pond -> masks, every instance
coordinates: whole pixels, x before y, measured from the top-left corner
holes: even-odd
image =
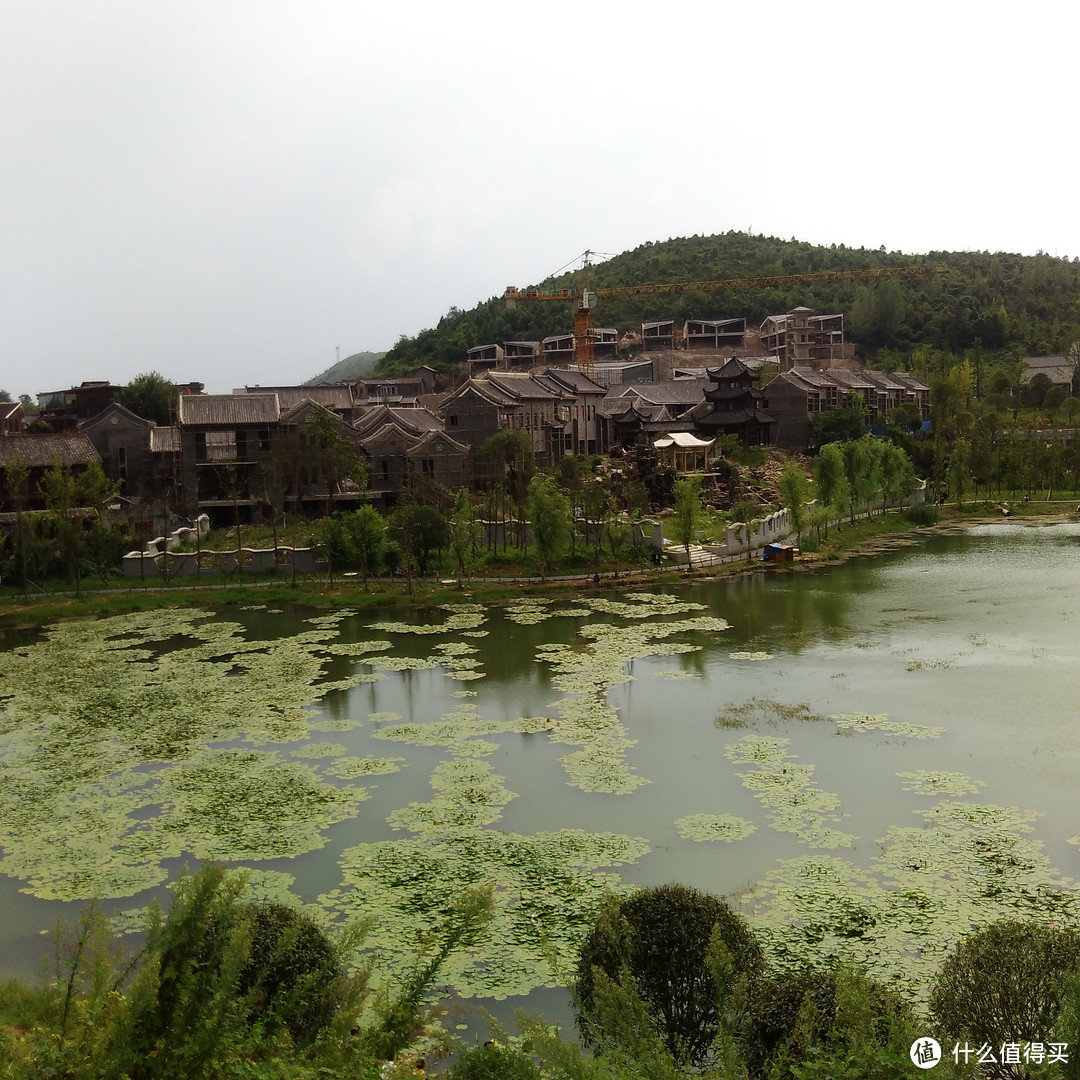
[[[813,574],[772,573],[656,591],[619,592],[548,601],[531,596],[497,609],[466,603],[403,620],[250,607],[217,614],[181,609],[59,624],[36,635],[6,636],[0,655],[0,974],[32,974],[48,944],[41,932],[97,895],[129,926],[183,865],[211,858],[250,868],[252,892],[301,904],[328,924],[370,915],[382,979],[402,973],[437,931],[455,897],[471,884],[494,883],[498,914],[482,947],[451,959],[445,981],[461,997],[551,1005],[603,890],[676,880],[728,895],[749,916],[775,958],[850,956],[921,995],[946,949],[971,928],[1008,913],[1067,923],[1080,917],[1080,896],[1072,879],[1080,854],[1077,615],[1080,604],[1080,526],[982,526]]]

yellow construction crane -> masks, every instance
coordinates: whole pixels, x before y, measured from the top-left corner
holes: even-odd
[[[822,284],[856,280],[867,280],[902,277],[917,277],[947,273],[949,268],[942,265],[921,264],[899,267],[808,272],[799,274],[763,276],[706,281],[697,281],[591,288],[589,281],[590,258],[594,253],[588,250],[582,254],[582,267],[578,270],[576,287],[543,292],[535,288],[522,290],[508,285],[503,293],[508,308],[513,309],[517,302],[556,301],[577,301],[574,316],[575,353],[578,366],[589,378],[594,374],[594,308],[598,299],[622,298],[647,295]]]

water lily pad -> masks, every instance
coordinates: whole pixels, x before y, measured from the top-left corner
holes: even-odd
[[[904,790],[926,795],[946,795],[959,796],[976,793],[984,786],[983,782],[974,780],[962,773],[930,770],[920,770],[911,772],[902,772],[895,774],[904,781],[903,786]]]
[[[693,814],[676,819],[675,824],[680,836],[697,841],[721,841],[730,843],[745,838],[756,830],[752,822],[734,815]]]

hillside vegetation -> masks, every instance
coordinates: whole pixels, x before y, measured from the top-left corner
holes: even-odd
[[[323,385],[359,379],[372,375],[386,354],[382,352],[361,351],[344,358],[307,382],[303,385]]]
[[[750,325],[801,304],[823,311],[845,313],[849,337],[860,344],[866,359],[899,364],[919,346],[959,355],[974,350],[991,362],[1023,355],[1063,354],[1080,334],[1080,261],[1040,254],[1033,256],[983,252],[934,252],[918,255],[833,245],[828,247],[738,232],[647,243],[592,268],[592,285],[602,287],[934,263],[949,266],[951,273],[935,277],[780,289],[753,289],[601,300],[596,312],[597,325],[631,329],[646,320],[745,317]],[[435,326],[412,337],[403,336],[378,365],[381,373],[402,373],[424,363],[449,372],[473,345],[510,340],[535,340],[572,329],[572,303],[522,303],[510,312],[499,295],[464,311],[453,307]],[[573,273],[535,283],[515,282],[517,286],[571,287]]]

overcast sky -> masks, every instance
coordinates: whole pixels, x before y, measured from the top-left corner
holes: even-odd
[[[355,350],[380,350],[435,323],[444,312],[541,280],[587,248],[616,253],[652,240],[738,229],[797,239],[917,252],[964,248],[1080,255],[1076,65],[1078,9],[1071,4],[857,3],[523,3],[222,0],[0,0],[0,388],[32,394],[98,378],[121,383],[148,369],[219,392],[244,384],[300,383]]]

